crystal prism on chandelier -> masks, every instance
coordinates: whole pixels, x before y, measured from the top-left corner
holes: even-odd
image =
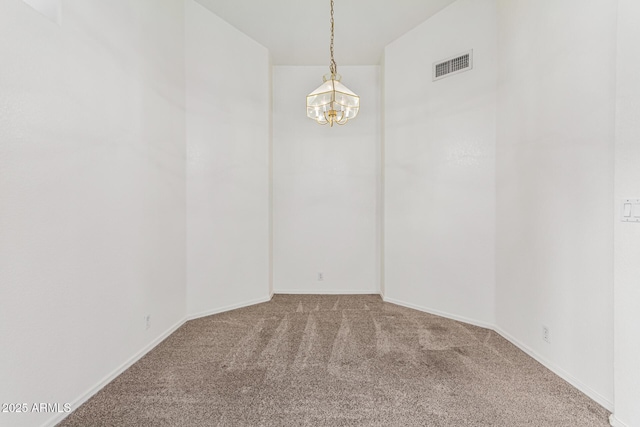
[[[328,123],[331,127],[335,123],[341,125],[345,124],[351,119],[355,118],[359,111],[359,97],[345,86],[341,82],[341,77],[337,72],[337,65],[334,59],[334,51],[333,47],[334,43],[334,2],[331,0],[331,37],[330,50],[331,56],[330,69],[330,73],[323,77],[323,84],[307,96],[307,117],[315,120],[320,124],[324,125]]]

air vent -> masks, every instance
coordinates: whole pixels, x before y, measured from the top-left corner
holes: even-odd
[[[434,81],[462,72],[470,70],[473,68],[473,52],[471,49],[470,51],[463,53],[442,61],[439,61],[433,64],[433,81]]]

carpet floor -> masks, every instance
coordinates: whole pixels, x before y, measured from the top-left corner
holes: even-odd
[[[188,322],[69,416],[58,426],[404,426],[502,426],[506,427],[529,426],[608,426],[608,412],[493,331],[386,303],[378,295],[338,296],[298,295],[275,295],[270,302],[207,317]]]

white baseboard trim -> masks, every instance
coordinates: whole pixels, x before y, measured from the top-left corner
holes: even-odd
[[[614,414],[611,414],[609,418],[610,425],[613,427],[629,427],[629,426],[616,418]]]
[[[613,404],[612,402],[571,375],[514,338],[503,330],[492,324],[432,309],[408,303],[391,298],[383,297],[384,301],[409,308],[477,326],[493,330],[550,370],[609,411],[613,411]],[[615,427],[628,427],[613,416],[610,419],[611,425]]]
[[[120,375],[154,348],[184,324],[187,320],[183,318],[163,333],[142,349],[135,354],[92,387],[71,403],[71,410],[75,410],[87,401],[113,380]],[[53,427],[72,413],[58,413],[42,425],[44,427]]]
[[[273,296],[273,294],[256,299],[252,300],[230,305],[218,308],[211,310],[204,311],[193,314],[187,316],[186,321],[193,320],[208,316],[225,312],[241,308],[247,307],[253,305],[270,301]]]
[[[262,298],[195,314],[182,319],[159,336],[137,353],[101,380],[94,386],[88,390],[78,398],[71,402],[71,408],[74,410],[83,404],[103,388],[144,356],[174,332],[188,321],[207,316],[270,301],[273,296],[273,292],[269,295]],[[61,413],[56,415],[43,424],[43,427],[53,427],[67,417],[71,413]]]
[[[190,315],[175,324],[88,390],[78,398],[71,402],[71,408],[75,410],[140,359],[188,321],[211,315],[270,301],[275,294],[313,294],[336,295],[379,295],[378,291],[370,291],[285,290],[275,290],[265,297]],[[481,327],[493,330],[550,370],[609,411],[613,411],[613,403],[600,394],[584,384],[568,373],[547,360],[500,328],[488,323],[408,303],[381,295],[383,301],[405,307]],[[61,413],[54,416],[42,425],[44,427],[53,427],[71,413]],[[609,420],[612,427],[629,427],[611,414]]]
[[[408,303],[402,301],[387,297],[383,296],[383,300],[390,303],[408,308],[450,319],[458,321],[476,326],[493,330],[496,327],[492,324],[461,316],[445,312]]]
[[[561,368],[557,366],[524,344],[520,342],[501,328],[494,327],[495,332],[499,334],[513,344],[547,368],[566,381],[574,387],[602,406],[609,411],[613,411],[613,403],[609,400],[577,379],[573,376]]]
[[[273,294],[281,294],[304,295],[379,295],[379,291],[373,289],[371,290],[336,290],[316,289],[310,290],[288,289],[275,289]]]

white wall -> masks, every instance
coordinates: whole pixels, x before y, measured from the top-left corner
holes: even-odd
[[[181,322],[185,313],[185,154],[183,41],[183,10],[181,2],[166,0],[65,1],[60,27],[19,0],[3,0],[0,9],[0,201],[0,402],[51,403],[72,403],[74,408],[94,387]],[[41,425],[58,414],[1,414],[0,425],[23,426]],[[150,315],[150,329],[146,330],[145,315]]]
[[[621,199],[626,198],[640,198],[640,114],[640,51],[637,44],[640,39],[640,3],[636,0],[619,0],[617,57],[617,116],[615,158],[615,261],[615,286],[614,290],[615,300],[615,358],[614,362],[615,396],[614,415],[618,426],[640,426],[640,342],[639,338],[640,320],[639,304],[640,300],[640,223],[622,223],[620,219]]]
[[[273,244],[274,239],[273,234],[273,98],[273,65],[271,55],[269,55],[269,72],[268,76],[269,86],[269,109],[268,107],[269,116],[268,120],[269,126],[269,161],[269,208],[269,275],[268,279],[269,295],[273,296],[274,292],[273,273]]]
[[[305,96],[322,83],[322,76],[328,72],[328,67],[316,67],[276,66],[273,71],[273,162],[274,290],[281,293],[379,293],[379,263],[377,242],[378,224],[378,167],[380,136],[379,131],[379,68],[375,66],[338,67],[343,83],[361,97],[360,115],[344,126],[321,126],[305,116]],[[323,272],[324,280],[318,281],[318,272]]]
[[[193,0],[186,0],[187,139],[188,149],[187,173],[188,271],[188,315],[195,316],[215,312],[267,299],[269,291],[269,92],[270,88],[268,51]]]
[[[0,21],[0,85],[0,342],[11,351],[0,351],[0,402],[71,402],[76,406],[105,380],[180,324],[186,312],[194,317],[268,299],[269,292],[384,292],[387,300],[483,325],[491,325],[609,409],[613,401],[613,228],[610,218],[615,217],[615,268],[615,424],[640,426],[637,328],[638,224],[621,224],[613,210],[614,122],[617,126],[615,205],[624,197],[640,197],[638,112],[640,58],[637,52],[639,6],[632,0],[609,1],[515,2],[496,0],[460,0],[387,47],[382,67],[339,67],[346,85],[362,96],[361,116],[344,127],[321,127],[304,117],[303,96],[319,85],[328,67],[271,67],[267,50],[193,1],[167,0],[65,1],[60,28],[18,0],[3,0]],[[474,70],[432,83],[431,63],[473,47]],[[0,425],[37,425],[51,419],[50,414],[0,415]],[[617,123],[614,118],[616,19],[618,27]],[[541,341],[542,324],[551,329],[551,344]],[[151,327],[146,331],[145,316],[151,315]]]
[[[498,4],[498,38],[499,42],[497,168],[497,324],[502,333],[610,410],[613,399],[612,363],[613,312],[612,307],[613,242],[612,225],[615,69],[616,3],[610,1],[552,0],[519,2],[500,0]],[[542,340],[543,324],[550,328],[550,344]]]
[[[33,7],[37,11],[52,21],[52,22],[59,23],[61,18],[61,0],[22,0],[26,3]]]
[[[385,48],[385,171],[385,237],[385,296],[387,300],[483,325],[493,325],[494,303],[495,176],[494,171],[496,66],[496,12],[494,0],[459,0]],[[432,82],[432,63],[473,48],[473,70]]]
[[[378,163],[377,169],[378,173],[378,236],[379,253],[378,256],[379,267],[380,295],[384,299],[386,294],[385,279],[385,190],[385,155],[386,117],[385,108],[386,104],[385,89],[385,73],[386,65],[384,51],[380,60],[380,141]]]

